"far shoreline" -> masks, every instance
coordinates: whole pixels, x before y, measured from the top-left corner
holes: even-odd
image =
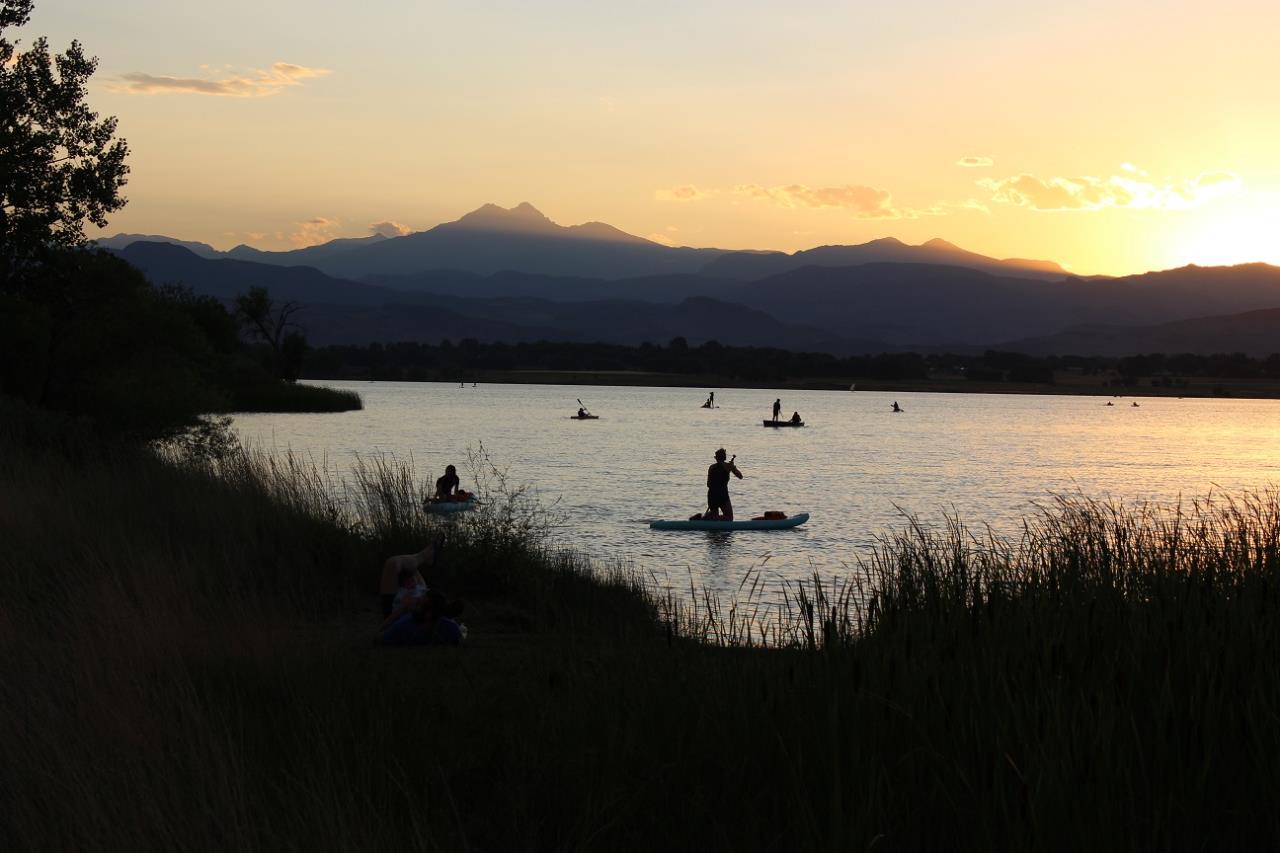
[[[726,389],[762,389],[911,393],[954,393],[1165,398],[1230,399],[1280,399],[1280,380],[1195,377],[1180,385],[1153,385],[1150,377],[1131,385],[1115,385],[1106,379],[1059,372],[1054,383],[1025,383],[966,379],[960,376],[932,378],[925,380],[812,377],[794,377],[754,380],[710,374],[683,374],[620,370],[468,370],[451,377],[432,371],[406,376],[305,376],[308,382],[348,381],[353,382],[376,381],[487,384],[665,387],[713,390]]]

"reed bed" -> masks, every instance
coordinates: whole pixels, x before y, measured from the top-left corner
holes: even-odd
[[[418,549],[443,523],[415,512],[423,482],[408,465],[370,458],[346,484],[325,476],[309,460],[240,453],[212,462],[105,449],[63,422],[0,406],[0,793],[0,845],[8,849],[284,849],[573,850],[1262,849],[1280,844],[1280,683],[1279,495],[1268,491],[1151,507],[1065,497],[1048,501],[1011,541],[972,531],[955,518],[937,529],[910,520],[866,555],[852,555],[845,580],[818,577],[777,590],[760,567],[731,600],[667,589],[625,564],[603,569],[556,547],[541,510],[520,491],[492,482],[485,510],[445,525],[451,542],[437,581],[472,600],[483,617],[463,650],[380,650],[369,645],[371,593],[383,557]]]

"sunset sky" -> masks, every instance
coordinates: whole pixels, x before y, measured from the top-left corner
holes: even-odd
[[[106,231],[157,233],[229,247],[287,248],[383,230],[426,229],[491,201],[507,207],[526,200],[563,225],[599,219],[636,234],[679,245],[792,250],[892,236],[915,244],[936,236],[994,256],[1053,259],[1080,273],[1127,273],[1180,265],[1280,260],[1280,5],[1274,1],[1029,3],[1023,0],[852,2],[540,2],[438,3],[404,0],[175,3],[170,0],[38,0],[31,24],[16,34],[25,41],[46,34],[58,51],[76,37],[101,61],[89,99],[98,112],[117,116],[132,149],[128,204]]]

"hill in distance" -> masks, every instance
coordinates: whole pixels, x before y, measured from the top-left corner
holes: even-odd
[[[890,237],[855,245],[828,245],[789,254],[778,252],[737,252],[727,253],[709,263],[701,272],[706,275],[748,281],[789,272],[809,266],[844,267],[875,263],[901,263],[964,267],[996,275],[1055,280],[1067,277],[1069,273],[1058,264],[1050,261],[993,258],[965,250],[938,237],[916,247]]]
[[[1108,356],[1115,357],[1152,353],[1205,355],[1240,352],[1255,357],[1264,357],[1280,352],[1280,309],[1271,308],[1230,315],[1189,319],[1149,326],[1130,326],[1099,324],[1073,326],[1051,336],[1013,341],[999,345],[999,349],[1039,356],[1056,355]]]
[[[849,353],[874,345],[883,349],[991,346],[1007,340],[1040,347],[1036,341],[1078,326],[1141,327],[1280,307],[1280,268],[1259,264],[1217,268],[1192,267],[1113,279],[1048,281],[991,274],[965,267],[896,263],[866,264],[848,267],[807,267],[749,283],[689,274],[610,280],[505,272],[487,276],[453,271],[413,276],[410,290],[386,286],[395,276],[369,283],[340,279],[310,267],[283,267],[231,259],[208,260],[178,246],[137,242],[119,253],[157,283],[182,282],[198,292],[229,299],[253,286],[266,287],[276,299],[335,306],[433,305],[479,321],[507,324],[506,331],[535,327],[569,340],[652,341],[671,337]],[[1106,352],[1138,352],[1151,348],[1136,337],[1127,343],[1120,336]],[[1188,339],[1179,345],[1176,335],[1160,344],[1162,350],[1201,351],[1205,345]],[[487,337],[498,329],[473,330],[464,322],[455,326],[449,337]],[[357,328],[359,322],[353,313],[351,334],[368,341],[381,339]],[[1055,346],[1058,352],[1078,351],[1087,341]],[[358,314],[372,321],[377,311]]]

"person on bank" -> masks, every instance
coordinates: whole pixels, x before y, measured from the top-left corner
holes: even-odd
[[[729,479],[731,474],[742,480],[743,475],[736,466],[733,459],[726,459],[726,451],[721,447],[715,453],[715,462],[709,467],[707,477],[708,499],[708,511],[703,515],[703,519],[733,521],[733,511],[728,490]]]
[[[384,617],[389,617],[397,611],[403,612],[427,593],[423,570],[437,565],[444,547],[445,537],[443,533],[439,533],[431,544],[418,553],[389,557],[383,564],[379,589]]]
[[[781,409],[780,398],[774,400],[775,401],[772,408],[773,421],[778,421],[780,415]]]
[[[457,620],[464,607],[464,602],[458,600],[450,601],[438,589],[430,589],[410,607],[401,612],[395,613],[384,622],[375,641],[386,646],[459,645],[466,636],[466,631]]]

